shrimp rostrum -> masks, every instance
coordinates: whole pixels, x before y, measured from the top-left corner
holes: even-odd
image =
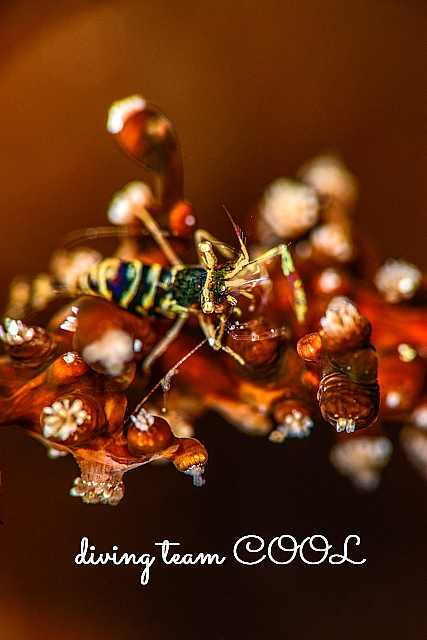
[[[156,359],[160,357],[178,335],[186,321],[192,315],[196,315],[206,340],[213,350],[224,350],[241,364],[245,361],[229,347],[222,342],[228,319],[234,312],[238,312],[237,299],[240,295],[251,298],[254,287],[269,287],[270,281],[264,264],[276,257],[281,257],[282,270],[289,283],[290,297],[298,321],[303,322],[306,310],[305,296],[302,284],[296,273],[288,247],[282,244],[251,260],[237,224],[233,223],[241,250],[237,253],[226,245],[219,242],[206,231],[196,230],[195,237],[200,264],[196,266],[185,265],[177,257],[168,269],[158,264],[146,264],[140,260],[123,261],[118,258],[107,258],[92,267],[90,271],[80,276],[72,294],[82,293],[101,296],[134,314],[144,317],[162,317],[173,319],[174,323],[144,361],[144,368],[149,368]],[[214,251],[214,245],[228,261],[220,263]]]

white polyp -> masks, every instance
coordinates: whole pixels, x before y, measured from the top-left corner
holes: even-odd
[[[401,442],[407,456],[410,461],[418,470],[427,481],[427,436],[416,429],[406,427],[402,431],[400,437]]]
[[[397,350],[399,354],[399,359],[402,361],[407,363],[413,361],[417,357],[418,353],[416,349],[405,343],[398,344]]]
[[[423,430],[427,430],[427,405],[423,405],[418,407],[412,412],[411,417],[411,422],[418,428]]]
[[[313,426],[313,422],[310,417],[297,410],[292,410],[292,412],[285,417],[284,423],[288,430],[288,436],[301,438],[310,435],[310,430]]]
[[[108,113],[107,130],[110,133],[115,134],[121,131],[127,119],[134,114],[144,110],[146,107],[146,103],[145,99],[138,95],[134,95],[124,99],[113,103]]]
[[[11,340],[13,339],[13,335],[8,336],[7,332],[2,325],[1,327],[0,325],[0,338],[3,342],[7,344],[11,344]],[[20,343],[24,342],[23,341],[21,338]]]
[[[137,216],[141,209],[149,207],[153,202],[153,194],[151,189],[146,183],[139,181],[135,181],[130,183],[122,190],[116,193],[109,206],[107,215],[110,222],[117,225],[128,224]]]
[[[120,192],[116,194],[110,203],[107,214],[108,220],[112,223],[118,225],[122,225],[130,223],[134,217],[132,210],[132,205],[128,200],[124,198],[123,194]]]
[[[380,482],[380,474],[377,469],[373,469],[369,467],[364,467],[356,472],[352,477],[352,481],[355,486],[359,489],[367,491],[375,490],[379,486]]]
[[[83,248],[76,251],[70,252],[58,252],[53,258],[51,262],[51,270],[54,276],[67,288],[74,288],[76,284],[81,276],[89,272],[91,268],[102,260],[102,256],[99,252],[92,249],[87,249]],[[75,307],[73,307],[73,313]]]
[[[396,303],[413,298],[421,282],[422,275],[418,268],[410,263],[402,260],[388,259],[377,272],[374,277],[374,283],[378,290],[387,302],[392,303]]]
[[[47,273],[41,273],[35,277],[32,283],[32,291],[31,300],[33,308],[38,309],[44,309],[48,303],[55,298],[56,292],[51,275]]]
[[[31,296],[31,287],[29,282],[25,279],[21,277],[15,277],[10,285],[9,294],[9,299],[8,312],[13,316],[17,316],[19,317],[25,313],[25,310]]]
[[[49,458],[53,460],[68,455],[68,451],[58,449],[51,447],[47,450],[47,454]]]
[[[184,471],[184,473],[193,477],[193,486],[202,486],[205,484],[205,480],[202,474],[204,473],[205,469],[203,465],[194,464],[190,467]]]
[[[402,399],[402,394],[396,391],[389,391],[386,396],[385,403],[388,408],[393,409],[397,408],[400,406]]]
[[[114,329],[106,331],[100,339],[86,346],[82,351],[82,358],[89,364],[100,363],[109,376],[118,376],[122,374],[126,363],[130,361],[134,356],[133,341],[130,335],[124,331],[119,329]]]
[[[34,336],[35,332],[34,328],[28,328],[22,321],[9,318],[5,318],[4,322],[4,326],[0,326],[0,338],[2,341],[10,346],[20,345],[31,340]]]
[[[310,229],[317,223],[319,211],[319,204],[317,196],[314,190],[306,185],[286,178],[280,178],[269,185],[266,190],[261,204],[260,213],[262,219],[270,229],[277,237],[291,239]]]
[[[42,409],[43,419],[43,435],[47,438],[51,437],[58,438],[63,441],[69,438],[77,429],[81,425],[90,417],[87,412],[83,409],[83,404],[81,400],[77,399],[71,403],[67,398],[60,401],[55,401],[50,407],[46,407]]]
[[[123,191],[123,194],[126,195],[129,200],[133,204],[138,207],[146,207],[153,203],[153,195],[152,191],[149,186],[145,183],[141,181],[135,181],[128,184]]]
[[[342,283],[342,279],[339,273],[335,269],[331,268],[327,268],[322,271],[318,283],[321,290],[326,293],[331,293],[337,289]]]
[[[133,414],[129,417],[133,423],[138,429],[142,431],[146,431],[153,425],[155,421],[155,417],[149,413],[142,407],[135,415]]]
[[[19,331],[19,326],[17,321],[13,319],[9,319],[7,330],[10,335],[13,336],[17,336]]]
[[[414,290],[414,279],[410,277],[404,277],[402,278],[401,278],[398,284],[398,289],[401,294],[405,296],[412,295],[412,294]]]
[[[84,503],[95,504],[99,503],[104,504],[117,505],[124,495],[124,485],[122,479],[124,470],[120,468],[111,466],[90,460],[78,460],[80,466],[82,470],[82,476],[74,480],[74,485],[70,491],[70,494],[75,497],[81,497]]]
[[[135,353],[140,353],[142,349],[143,345],[142,341],[139,339],[135,339],[134,341],[133,348]]]
[[[67,316],[66,320],[60,324],[60,328],[67,331],[72,332],[77,332],[78,322],[77,316],[79,309],[77,306],[72,306],[72,311],[74,315],[72,316]]]
[[[344,475],[351,478],[354,484],[359,488],[367,490],[373,489],[378,486],[380,477],[378,471],[385,466],[388,462],[392,452],[392,445],[389,439],[384,437],[354,437],[356,438],[339,443],[333,447],[330,456],[332,464]]]
[[[357,190],[356,178],[347,170],[340,160],[332,156],[319,156],[303,167],[301,171],[301,177],[303,181],[311,186],[322,195],[329,198],[335,198],[341,201],[347,201],[351,200],[355,197]]]
[[[340,262],[345,262],[351,258],[353,252],[353,248],[348,238],[341,227],[341,226],[335,223],[328,223],[318,227],[311,232],[310,237],[312,245],[318,250],[334,258]]]
[[[185,219],[185,224],[188,226],[192,226],[195,224],[196,220],[194,216],[192,215],[187,215]]]
[[[336,425],[336,429],[337,433],[339,433],[345,431],[348,433],[352,433],[355,431],[356,427],[356,423],[354,419],[346,418],[339,418],[337,421]]]
[[[320,324],[325,333],[330,337],[343,337],[348,335],[357,330],[359,324],[362,317],[353,303],[348,298],[337,296],[331,300],[326,310],[325,315],[320,319]]]
[[[78,325],[78,321],[77,317],[73,316],[67,316],[66,320],[60,324],[60,328],[63,330],[71,332],[76,332],[77,330]]]
[[[282,444],[285,440],[288,434],[288,430],[282,425],[271,431],[268,437],[269,440],[274,443],[278,444]]]
[[[275,443],[282,443],[287,437],[294,438],[302,438],[307,437],[310,435],[313,424],[312,418],[298,410],[295,409],[285,416],[282,424],[278,425],[269,435],[269,440]]]

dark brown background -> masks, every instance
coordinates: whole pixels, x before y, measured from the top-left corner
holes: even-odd
[[[140,170],[120,154],[105,130],[106,112],[112,101],[137,92],[162,106],[178,128],[185,165],[186,195],[196,206],[202,225],[225,237],[223,203],[241,221],[268,181],[279,175],[293,175],[299,164],[326,146],[338,149],[359,178],[362,189],[358,221],[378,239],[383,256],[402,256],[425,268],[426,196],[426,6],[423,0],[322,0],[245,2],[236,0],[148,2],[144,0],[41,2],[26,0],[0,4],[0,199],[2,210],[0,245],[3,297],[13,274],[40,272],[64,232],[104,222],[107,204],[113,193],[127,182],[141,177]],[[125,500],[116,508],[86,506],[66,495],[78,470],[71,458],[49,462],[41,445],[10,428],[0,432],[4,524],[0,531],[0,640],[94,638],[163,640],[199,637],[216,640],[236,638],[425,638],[426,511],[427,489],[400,453],[394,428],[389,431],[397,450],[378,491],[368,496],[357,493],[327,465],[330,429],[319,423],[308,440],[277,446],[241,435],[212,414],[199,426],[198,435],[210,452],[206,487],[198,489],[171,467],[145,467],[127,474]],[[232,546],[239,537],[253,532],[268,539],[286,532],[300,538],[321,532],[338,548],[347,534],[361,535],[360,557],[368,558],[364,566],[307,566],[297,561],[285,568],[265,563],[247,568],[232,559]],[[116,543],[123,551],[155,553],[154,542],[167,538],[181,543],[182,552],[211,551],[228,556],[221,567],[165,567],[156,560],[149,585],[140,587],[138,567],[76,567],[73,560],[84,534],[103,552]]]

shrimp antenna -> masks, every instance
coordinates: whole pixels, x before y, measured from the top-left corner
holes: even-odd
[[[228,216],[233,226],[233,227],[238,239],[241,251],[244,256],[245,260],[249,260],[249,256],[245,243],[243,239],[243,232],[241,229],[235,222],[227,208],[223,205],[224,210]]]
[[[199,343],[173,366],[169,370],[157,383],[141,401],[137,405],[133,411],[131,415],[136,415],[151,396],[160,386],[169,385],[171,379],[178,371],[179,366],[182,364],[201,347],[207,342],[207,337]],[[130,425],[130,416],[126,422],[126,425]]]
[[[146,229],[136,230],[132,230],[130,234],[128,229],[103,226],[80,229],[69,233],[64,236],[56,246],[56,250],[68,249],[77,244],[87,241],[91,241],[103,238],[114,237],[145,236],[149,235]]]

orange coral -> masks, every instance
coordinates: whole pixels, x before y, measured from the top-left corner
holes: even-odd
[[[419,439],[427,427],[425,301],[424,278],[414,266],[396,261],[378,270],[375,254],[352,223],[358,189],[354,178],[336,157],[319,157],[301,169],[299,181],[281,180],[269,187],[249,223],[252,242],[250,258],[236,226],[238,253],[196,227],[196,215],[184,197],[180,149],[172,124],[158,108],[135,96],[112,106],[108,127],[124,151],[155,176],[153,188],[134,182],[114,198],[108,217],[122,228],[115,260],[104,260],[83,249],[72,251],[64,247],[52,259],[52,276],[39,279],[36,287],[20,282],[14,288],[1,336],[8,352],[0,360],[2,424],[18,424],[42,441],[53,455],[72,452],[83,472],[71,492],[91,503],[117,504],[123,495],[123,472],[158,458],[166,458],[200,485],[208,454],[202,444],[191,437],[195,421],[212,408],[238,428],[252,434],[267,434],[272,442],[308,436],[318,412],[337,430],[337,442],[331,453],[332,463],[359,486],[374,487],[392,449],[376,421],[380,407],[378,377],[381,386],[383,415],[413,423],[404,432],[403,443],[414,463],[422,467]],[[68,305],[51,315],[44,328],[25,324],[27,309],[45,308],[61,295],[69,299]],[[202,265],[184,270],[195,261],[193,235],[198,241]],[[284,247],[290,239],[296,271]],[[225,294],[229,280],[234,288]]]

